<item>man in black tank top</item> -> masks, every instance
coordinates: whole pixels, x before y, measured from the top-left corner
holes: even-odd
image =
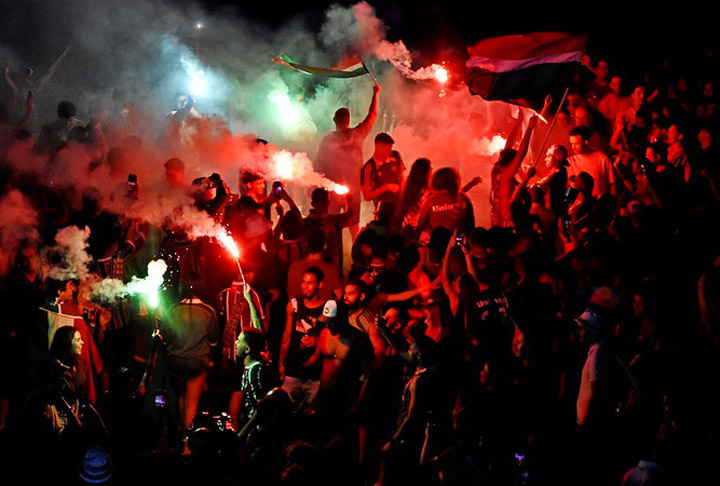
[[[320,381],[320,365],[305,366],[305,362],[314,354],[317,343],[317,339],[324,325],[316,320],[322,314],[325,302],[320,293],[324,276],[322,271],[316,267],[309,267],[303,274],[301,284],[302,294],[289,300],[286,310],[286,325],[281,345],[278,365],[281,378],[283,382],[282,388],[292,396],[296,401],[304,406],[312,403],[319,387]]]

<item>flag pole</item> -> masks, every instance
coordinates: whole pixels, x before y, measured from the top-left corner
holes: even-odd
[[[361,59],[361,63],[362,65],[367,71],[371,78],[374,83],[379,85],[379,84],[376,79],[372,72],[372,71],[369,70],[366,65],[364,59]]]
[[[550,124],[549,128],[544,139],[537,156],[532,166],[532,167],[536,167],[540,159],[543,155],[544,151],[550,135],[555,125],[557,117],[569,92],[569,87],[567,87],[561,99],[557,109]]]

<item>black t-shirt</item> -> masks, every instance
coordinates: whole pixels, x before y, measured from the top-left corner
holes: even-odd
[[[290,344],[285,361],[286,375],[305,380],[320,380],[321,364],[310,367],[303,367],[304,363],[315,353],[317,339],[324,325],[316,320],[323,313],[324,303],[314,308],[306,307],[303,296],[299,296],[292,299],[292,303],[295,309],[293,316],[293,326]]]
[[[373,190],[378,188],[386,184],[393,183],[402,186],[403,175],[405,168],[403,163],[397,158],[391,155],[389,159],[380,166],[375,162],[374,158],[370,158],[362,167],[360,175],[360,182],[361,186],[368,183]],[[399,194],[386,191],[378,196],[373,202],[377,206],[379,202],[386,202],[399,203]]]
[[[562,212],[564,204],[564,200],[567,187],[567,182],[568,176],[566,167],[562,167],[554,174],[553,174],[548,182],[550,205],[556,215],[560,215]]]
[[[480,293],[474,305],[468,306],[468,336],[480,362],[487,362],[490,368],[504,367],[512,356],[512,348],[515,326],[510,316],[508,299],[501,291],[494,289],[489,289]]]

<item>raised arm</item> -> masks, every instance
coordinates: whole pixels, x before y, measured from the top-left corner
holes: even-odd
[[[398,293],[390,294],[386,294],[382,293],[377,295],[383,295],[385,299],[385,302],[398,302],[407,300],[411,299],[420,294],[424,292],[427,292],[436,288],[440,285],[440,276],[427,285],[406,291]]]
[[[275,196],[284,201],[288,204],[290,211],[296,211],[300,214],[300,211],[293,199],[285,189],[282,185],[279,195]],[[265,200],[267,201],[271,198],[269,197]]]
[[[360,138],[364,139],[369,134],[373,127],[378,115],[379,99],[379,94],[382,88],[376,81],[373,86],[373,92],[371,102],[365,119],[355,128],[357,131]]]
[[[46,83],[51,79],[55,72],[62,59],[67,55],[69,51],[69,47],[66,46],[60,54],[55,60],[45,73],[38,81],[35,89],[39,92]]]
[[[591,72],[594,76],[599,77],[601,73],[600,72],[597,68],[592,66],[592,63],[591,58],[587,55],[583,55],[580,62],[583,66],[585,66],[587,70]]]
[[[206,210],[210,216],[214,218],[221,214],[223,210],[230,202],[230,194],[229,187],[218,173],[213,173],[208,178],[213,184],[216,189],[216,196],[210,201]]]
[[[482,177],[480,176],[475,176],[472,180],[467,183],[461,190],[463,192],[467,192],[482,182]]]
[[[4,80],[6,84],[11,90],[13,93],[13,97],[17,97],[18,92],[17,94],[18,89],[17,86],[10,76],[10,68],[11,67],[7,66],[4,69]]]
[[[475,281],[478,282],[477,274],[475,268],[473,260],[470,251],[463,247],[463,252],[465,257],[466,267],[468,272]]]
[[[520,130],[522,125],[523,119],[522,114],[519,114],[517,119],[515,123],[508,134],[505,146],[504,145],[504,149],[513,148],[515,141]]]
[[[531,166],[520,184],[516,188],[512,196],[511,201],[515,201],[518,200],[519,196],[524,192],[527,187],[529,180],[535,176],[536,172],[536,168]]]
[[[508,167],[506,174],[512,178],[518,171],[528,151],[530,139],[533,131],[537,123],[538,117],[533,115],[528,122],[528,126],[518,149],[515,157]]]
[[[625,133],[624,127],[622,123],[614,123],[613,132],[609,144],[611,148],[617,151],[626,150],[627,144],[627,139]]]
[[[254,328],[259,330],[264,333],[265,331],[262,320],[259,313],[254,301],[253,296],[253,291],[247,283],[244,287],[244,297],[247,302],[249,307],[252,325]]]
[[[544,100],[544,104],[540,114],[540,116],[543,120],[547,120],[548,118],[550,106],[552,102],[552,97],[551,95],[547,95]]]

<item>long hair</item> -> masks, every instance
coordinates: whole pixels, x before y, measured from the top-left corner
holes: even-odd
[[[73,326],[61,326],[55,333],[49,351],[50,358],[57,360],[67,367],[72,368],[77,364],[77,357],[72,353],[74,335],[77,331]]]
[[[418,158],[413,164],[406,180],[401,210],[402,215],[406,214],[417,205],[423,190],[428,188],[429,176],[431,172],[431,161],[426,158]]]
[[[71,326],[61,326],[55,333],[49,351],[49,357],[59,362],[68,369],[61,371],[62,380],[60,382],[63,390],[76,394],[87,396],[88,388],[87,378],[85,374],[86,370],[79,356],[73,354],[73,338],[78,330]]]

